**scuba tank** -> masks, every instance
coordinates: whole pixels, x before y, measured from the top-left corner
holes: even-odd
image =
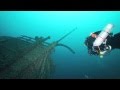
[[[113,26],[112,24],[108,24],[98,36],[95,41],[94,40],[93,46],[100,46],[105,40],[112,30]]]
[[[93,44],[93,48],[96,47],[98,47],[99,53],[100,58],[103,58],[103,56],[106,52],[107,54],[107,51],[111,50],[111,46],[107,46],[109,47],[109,50],[105,50],[101,51],[100,48],[100,47],[102,44],[106,45],[106,43],[107,39],[106,39],[111,32],[113,28],[113,24],[108,24],[99,35],[98,35]]]

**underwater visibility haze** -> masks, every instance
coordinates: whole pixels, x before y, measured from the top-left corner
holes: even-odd
[[[111,33],[116,34],[120,32],[120,11],[0,11],[0,78],[5,79],[14,79],[18,78],[27,79],[25,78],[32,79],[69,79],[120,79],[120,49],[114,49],[108,54],[101,58],[95,55],[88,54],[88,49],[84,43],[86,39],[90,34],[90,33],[102,30],[107,24],[112,23],[114,27]]]

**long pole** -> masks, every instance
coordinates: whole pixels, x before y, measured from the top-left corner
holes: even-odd
[[[78,28],[77,27],[75,28],[71,31],[58,40],[57,42],[59,42],[69,35],[74,31]]]

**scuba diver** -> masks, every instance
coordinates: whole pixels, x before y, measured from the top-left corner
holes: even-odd
[[[113,28],[113,24],[109,24],[102,30],[104,31],[99,31],[89,34],[91,35],[87,37],[85,41],[86,42],[84,42],[88,49],[88,53],[91,55],[96,55],[101,57],[99,58],[103,58],[103,56],[107,54],[108,53],[109,53],[114,49],[120,49],[120,33],[118,33],[114,35],[113,34],[112,32],[111,32]]]

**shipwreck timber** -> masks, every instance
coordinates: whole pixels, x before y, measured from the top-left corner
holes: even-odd
[[[41,37],[37,37],[33,38],[26,36],[22,35],[21,37],[12,37],[4,36],[0,37],[0,78],[3,79],[45,79],[49,78],[49,76],[54,70],[55,69],[53,60],[52,59],[51,55],[56,46],[62,46],[66,48],[72,52],[73,54],[75,53],[71,48],[66,45],[59,43],[62,40],[74,31],[76,30],[76,28],[58,40],[51,43],[47,43],[46,41],[51,37],[49,36],[45,38]]]

